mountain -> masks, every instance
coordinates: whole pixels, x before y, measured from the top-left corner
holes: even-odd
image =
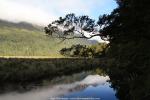
[[[89,40],[89,41],[93,46],[93,44],[97,44],[100,43],[96,40]]]
[[[33,30],[40,31],[44,28],[42,26],[34,25],[30,23],[25,22],[21,22],[17,23],[11,22],[5,20],[1,20],[0,18],[0,27],[12,27],[20,29],[22,29]]]

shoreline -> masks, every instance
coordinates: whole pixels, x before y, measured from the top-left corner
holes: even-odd
[[[40,80],[47,79],[51,79],[57,76],[68,75],[85,70],[89,70],[93,69],[97,67],[100,67],[101,63],[100,59],[92,58],[93,59],[89,58],[37,58],[39,59],[31,58],[12,58],[8,57],[10,58],[0,58],[0,67],[1,71],[0,76],[0,82],[1,84],[6,83],[17,83],[28,82],[26,83],[34,82]]]

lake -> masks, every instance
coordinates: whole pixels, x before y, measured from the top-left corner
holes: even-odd
[[[21,86],[23,85],[17,86],[7,86],[10,88],[7,88],[5,92],[0,94],[0,100],[77,100],[75,99],[82,100],[117,100],[116,96],[115,95],[116,92],[115,91],[112,87],[111,89],[111,83],[107,82],[110,80],[108,75],[101,75],[91,72],[83,72],[81,73],[74,74],[72,75],[59,77],[55,78],[52,80],[45,80],[40,83],[36,83],[32,84],[25,86],[27,85]]]

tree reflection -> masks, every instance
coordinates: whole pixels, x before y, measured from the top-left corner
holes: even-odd
[[[120,100],[148,100],[150,97],[150,83],[149,78],[150,80],[149,68],[147,67],[146,66],[147,70],[141,69],[139,68],[141,67],[136,67],[132,66],[129,64],[128,66],[124,67],[124,65],[120,66],[122,65],[115,66],[117,62],[113,64],[115,65],[114,66],[108,67],[104,70],[107,70],[107,74],[108,74],[110,78],[110,82],[113,84],[111,85],[116,91],[117,92],[116,95],[119,99]]]

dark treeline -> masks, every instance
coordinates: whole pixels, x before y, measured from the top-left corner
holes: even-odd
[[[37,82],[46,79],[51,79],[58,76],[69,75],[73,74],[74,73],[80,72],[84,70],[90,70],[100,66],[100,64],[99,59],[81,58],[48,58],[42,59],[24,58],[19,58],[21,59],[15,58],[0,58],[0,84],[6,86],[8,85],[6,84],[25,84]]]
[[[107,57],[112,60],[109,60],[109,65],[106,70],[109,75],[111,79],[112,85],[117,91],[117,95],[120,100],[148,100],[150,97],[150,46],[149,48],[150,40],[150,11],[149,0],[116,0],[118,4],[118,8],[117,8],[109,15],[105,15],[101,17],[100,16],[99,22],[98,24],[102,25],[106,25],[101,31],[103,37],[109,37],[110,44],[109,48],[107,52]]]
[[[105,50],[107,46],[107,44],[105,43],[99,43],[101,44],[97,44],[90,46],[83,45],[77,44],[79,45],[73,45],[69,48],[63,48],[60,50],[60,54],[61,54],[68,57],[85,57],[96,58],[101,57],[105,55]]]

